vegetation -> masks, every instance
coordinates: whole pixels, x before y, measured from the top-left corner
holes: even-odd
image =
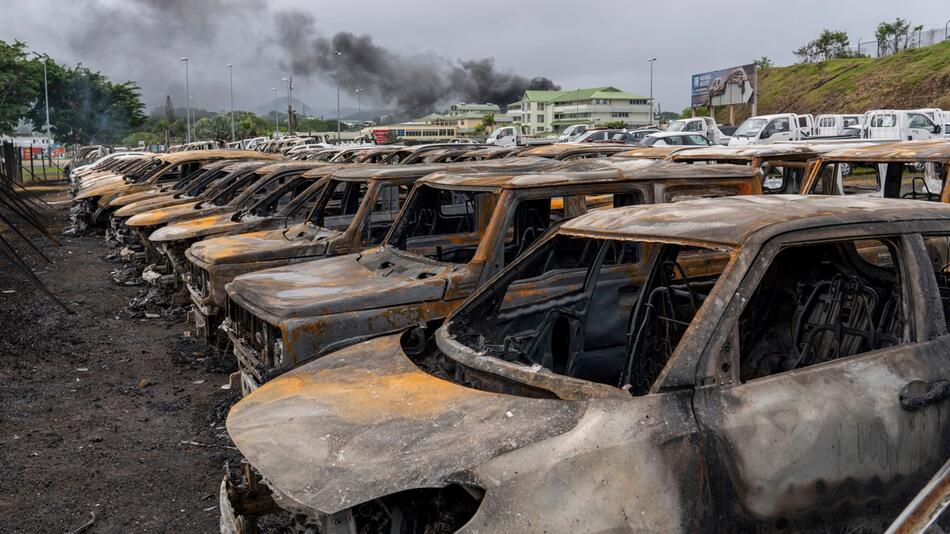
[[[774,64],[772,60],[766,56],[762,56],[762,57],[758,59],[754,62],[759,70],[763,69],[770,68],[774,66]]]
[[[932,46],[908,49],[883,58],[849,58],[771,68],[759,74],[758,112],[762,114],[787,112],[804,113],[859,113],[870,109],[936,107],[946,109],[950,107],[950,40]],[[728,108],[718,108],[716,118],[721,122],[728,122]],[[749,109],[736,108],[737,121],[748,117]],[[697,115],[705,114],[705,110],[697,110]]]
[[[853,57],[857,56],[855,52],[851,50],[849,38],[846,32],[842,31],[835,31],[824,29],[821,33],[818,38],[807,43],[793,52],[799,57],[800,61],[806,63],[812,63],[834,59]]]
[[[12,133],[20,118],[24,117],[32,104],[42,93],[42,64],[35,58],[28,57],[25,44],[18,41],[10,44],[0,40],[0,133],[5,134]]]

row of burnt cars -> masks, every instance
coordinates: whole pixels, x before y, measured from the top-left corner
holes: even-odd
[[[553,145],[528,149],[469,146],[324,148],[287,157],[233,150],[114,157],[105,167],[76,176],[75,217],[121,243],[125,259],[149,266],[142,275],[193,306],[189,314],[199,336],[235,357],[243,398],[228,413],[227,430],[246,461],[227,469],[220,490],[221,532],[251,533],[276,523],[298,533],[412,532],[841,531],[923,531],[946,506],[950,444],[950,141],[856,145],[780,145],[696,148]]]

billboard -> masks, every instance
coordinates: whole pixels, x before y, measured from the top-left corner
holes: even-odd
[[[750,103],[754,101],[756,80],[754,63],[740,66],[692,75],[691,81],[691,107],[708,106],[725,106]]]

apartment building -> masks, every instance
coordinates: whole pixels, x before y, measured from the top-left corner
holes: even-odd
[[[603,125],[611,122],[622,121],[626,126],[632,127],[648,125],[650,121],[650,98],[627,92],[609,86],[592,88],[554,91],[527,90],[520,101],[506,105],[507,115],[528,134],[556,134],[571,124],[582,124]]]

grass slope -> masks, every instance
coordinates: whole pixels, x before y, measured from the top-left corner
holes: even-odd
[[[937,107],[950,110],[950,40],[936,45],[903,51],[884,58],[865,58],[832,60],[811,64],[802,64],[764,69],[759,72],[759,114],[788,112],[801,113],[857,113],[872,109]],[[736,108],[737,122],[747,116],[749,110]],[[728,109],[718,109],[717,118],[728,121]]]

